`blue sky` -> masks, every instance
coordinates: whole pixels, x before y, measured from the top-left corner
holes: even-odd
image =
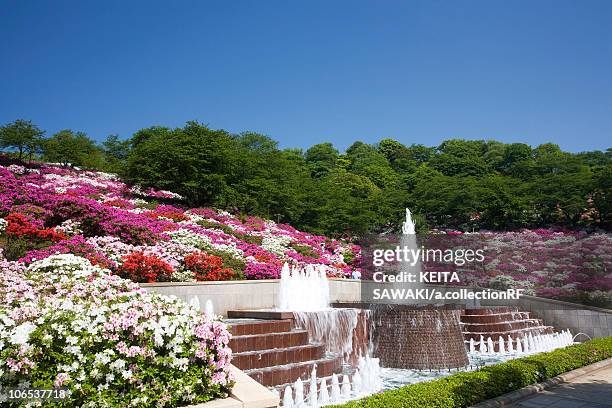
[[[264,133],[279,141],[282,147],[304,147],[329,140],[342,150],[356,140],[373,143],[388,136],[405,143],[436,145],[448,138],[492,139],[535,144],[551,141],[570,151],[605,149],[612,145],[612,1],[515,1],[276,1],[8,1],[0,0],[0,124],[20,118],[31,119],[49,133],[65,128],[84,131],[99,141],[112,132],[128,138],[135,130],[153,125],[180,126],[193,119],[234,132],[249,130]]]

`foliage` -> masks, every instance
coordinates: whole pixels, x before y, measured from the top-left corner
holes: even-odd
[[[319,256],[318,255],[311,247],[306,245],[302,245],[298,243],[292,243],[288,245],[298,253],[304,256],[313,258],[317,258]]]
[[[13,148],[18,150],[18,158],[20,161],[24,157],[24,153],[30,154],[30,159],[32,155],[37,152],[41,145],[42,137],[45,131],[42,131],[30,121],[21,120],[17,120],[13,122],[0,127],[0,148]]]
[[[550,352],[513,360],[500,364],[485,367],[477,371],[454,374],[437,380],[413,384],[340,405],[334,406],[338,408],[414,407],[433,408],[463,408],[545,380],[575,369],[612,357],[612,336],[586,342]]]
[[[0,248],[2,251],[2,256],[9,261],[15,261],[25,256],[27,252],[28,244],[26,240],[22,238],[16,239],[7,238],[3,239],[0,239]]]
[[[81,166],[92,168],[99,168],[103,166],[103,155],[101,150],[84,132],[74,132],[71,130],[63,130],[53,135],[51,138],[44,141],[43,148],[43,157],[47,160],[53,162],[58,162],[64,165]]]

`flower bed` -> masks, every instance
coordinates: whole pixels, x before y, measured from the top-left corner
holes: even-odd
[[[515,232],[488,232],[459,235],[433,235],[427,238],[425,244],[428,248],[432,247],[473,249],[484,248],[485,260],[481,263],[472,263],[453,267],[460,275],[461,283],[503,290],[510,288],[522,288],[526,294],[575,302],[602,307],[612,308],[612,235],[603,233],[587,234],[583,232],[556,232],[544,229]],[[449,270],[449,264],[425,263],[425,268],[431,270]]]
[[[0,257],[26,265],[55,254],[76,254],[135,282],[255,279],[279,278],[282,263],[324,265],[329,275],[336,277],[350,277],[359,254],[359,247],[298,231],[289,226],[253,217],[243,217],[207,208],[185,208],[179,205],[181,197],[170,192],[141,189],[125,185],[113,175],[99,172],[77,171],[37,163],[36,170],[20,166],[0,167]],[[164,200],[174,200],[175,205],[159,204]]]
[[[30,263],[27,267],[22,263],[2,261],[0,280],[0,381],[3,387],[67,388],[70,397],[57,401],[55,406],[122,407],[152,406],[171,407],[201,402],[226,395],[232,384],[229,372],[231,352],[228,346],[230,336],[224,324],[208,317],[180,300],[146,292],[133,283],[114,275],[84,258],[69,254],[60,254]]]
[[[612,337],[607,337],[553,351],[485,367],[477,371],[454,374],[437,380],[409,385],[359,400],[336,406],[338,408],[416,407],[463,408],[545,380],[575,369],[612,357]]]

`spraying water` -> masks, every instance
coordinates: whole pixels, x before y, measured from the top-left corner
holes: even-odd
[[[331,387],[331,402],[335,403],[340,401],[341,397],[341,392],[338,378],[336,374],[332,374]]]
[[[277,310],[286,311],[318,311],[330,309],[330,305],[329,283],[326,274],[325,266],[321,265],[316,269],[312,265],[308,265],[304,268],[289,267],[285,262],[281,272],[280,286],[277,301]]]
[[[205,303],[205,314],[210,317],[214,317],[214,309],[213,305],[212,300],[208,299]]]
[[[287,386],[284,391],[283,401],[282,406],[285,408],[291,408],[293,407],[292,390],[290,386]]]
[[[295,394],[295,398],[294,402],[296,407],[302,407],[304,403],[304,391],[303,384],[301,379],[298,379],[294,384]]]
[[[194,307],[196,310],[200,311],[201,309],[201,307],[199,299],[197,296],[192,296],[190,300],[189,301],[190,306]]]

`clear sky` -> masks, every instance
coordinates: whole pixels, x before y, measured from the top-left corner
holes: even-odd
[[[606,149],[612,145],[612,1],[579,0],[387,1],[254,1],[21,1],[0,1],[0,124],[20,118],[31,119],[50,134],[64,128],[84,131],[99,141],[112,132],[128,138],[135,130],[153,125],[180,126],[192,119],[234,132],[253,130],[279,140],[282,147],[304,147],[329,140],[342,150],[356,139],[372,143],[389,136],[405,143],[436,145],[448,138],[492,139],[536,145],[550,140],[571,151]]]

